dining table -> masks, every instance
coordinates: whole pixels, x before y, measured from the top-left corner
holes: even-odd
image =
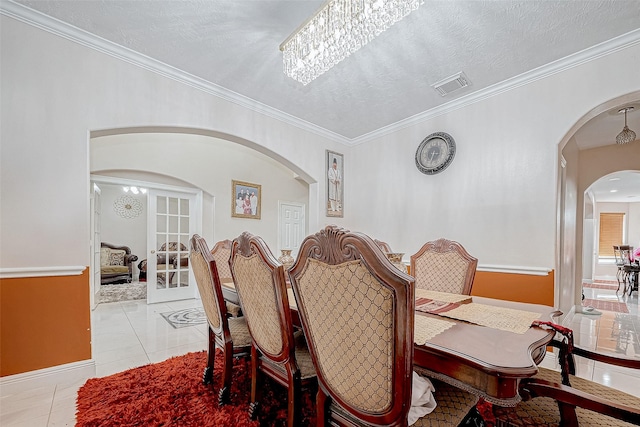
[[[535,321],[552,323],[562,313],[552,307],[483,297],[440,293],[435,298],[433,292],[416,289],[416,308],[414,320],[414,369],[418,372],[468,391],[495,405],[511,407],[520,402],[519,385],[521,380],[535,375],[538,371],[538,365],[545,357],[547,346],[556,334],[552,328],[532,325]],[[221,281],[224,299],[236,304],[240,303],[232,281]],[[293,288],[288,288],[288,297],[294,325],[301,326]],[[434,298],[448,300],[438,302]]]

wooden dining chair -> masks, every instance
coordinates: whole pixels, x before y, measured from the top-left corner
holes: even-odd
[[[216,262],[221,284],[226,281],[233,282],[233,280],[229,264],[232,240],[226,239],[217,242],[211,250],[211,253]],[[241,308],[239,305],[226,301],[227,313],[228,313],[236,317],[242,315]]]
[[[260,237],[244,232],[232,242],[230,264],[232,274],[252,339],[252,378],[250,416],[254,419],[258,413],[261,388],[259,384],[261,375],[267,375],[288,389],[288,414],[287,423],[289,427],[300,426],[301,398],[302,387],[315,388],[316,374],[304,339],[301,334],[295,339],[283,267],[274,256]]]
[[[232,376],[233,357],[250,357],[251,340],[245,318],[239,317],[228,317],[226,307],[223,297],[216,263],[211,254],[205,240],[197,234],[190,239],[190,262],[197,284],[208,323],[208,352],[207,365],[204,370],[203,381],[204,385],[212,383],[215,359],[216,346],[221,349],[224,354],[222,372],[222,384],[218,394],[219,406],[229,402]]]
[[[410,257],[410,270],[416,281],[415,284],[416,288],[457,294],[470,295],[477,266],[477,259],[471,256],[460,243],[442,238],[435,241],[428,242],[416,253]]]
[[[389,253],[393,252],[391,249],[390,245],[388,243],[375,239],[374,240],[374,241],[383,252],[384,253]]]
[[[414,316],[414,279],[394,267],[370,237],[333,226],[329,226],[303,241],[296,261],[289,271],[301,321],[318,376],[317,413],[318,425],[360,426],[367,425],[406,426],[412,391]],[[414,426],[458,426],[478,399],[466,392],[435,381],[437,407],[432,413],[422,418]]]
[[[493,422],[497,426],[506,427],[545,426],[549,427],[604,426],[614,427],[623,426],[640,425],[640,398],[575,375],[575,356],[600,363],[640,370],[640,360],[606,355],[579,348],[573,347],[573,335],[571,330],[561,328],[560,333],[561,339],[554,339],[550,344],[559,349],[558,362],[560,370],[556,370],[540,367],[537,376],[523,380],[520,384],[520,394],[524,400],[515,407],[509,408],[493,406]]]

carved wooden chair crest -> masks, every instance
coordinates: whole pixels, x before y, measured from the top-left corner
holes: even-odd
[[[304,331],[318,376],[317,413],[318,425],[340,425],[344,426],[369,425],[406,426],[412,391],[414,302],[414,279],[394,267],[370,237],[333,226],[329,226],[314,235],[308,236],[302,243],[297,260],[289,271]],[[459,406],[454,414],[446,398],[442,397],[433,413],[419,420],[416,425],[458,425],[477,399],[471,397]],[[447,396],[446,386],[440,392],[440,396]],[[459,390],[460,396],[469,394]],[[454,389],[452,395],[459,396]]]

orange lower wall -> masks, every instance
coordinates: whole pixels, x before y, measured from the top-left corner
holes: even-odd
[[[87,267],[81,275],[52,277],[13,278],[0,280],[0,376],[6,376],[83,360],[91,359],[91,351],[89,270]]]
[[[544,276],[508,273],[487,272],[477,271],[474,280],[472,291],[472,295],[519,302],[539,304],[550,306],[554,306],[554,270]]]

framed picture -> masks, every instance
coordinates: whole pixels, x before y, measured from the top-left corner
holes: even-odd
[[[261,185],[244,182],[240,181],[232,180],[232,203],[231,207],[232,217],[256,219],[261,219]]]
[[[327,217],[343,217],[343,206],[344,208],[343,191],[344,186],[343,179],[344,164],[343,161],[343,155],[338,153],[327,150],[326,155],[327,185],[327,199],[326,201]]]

